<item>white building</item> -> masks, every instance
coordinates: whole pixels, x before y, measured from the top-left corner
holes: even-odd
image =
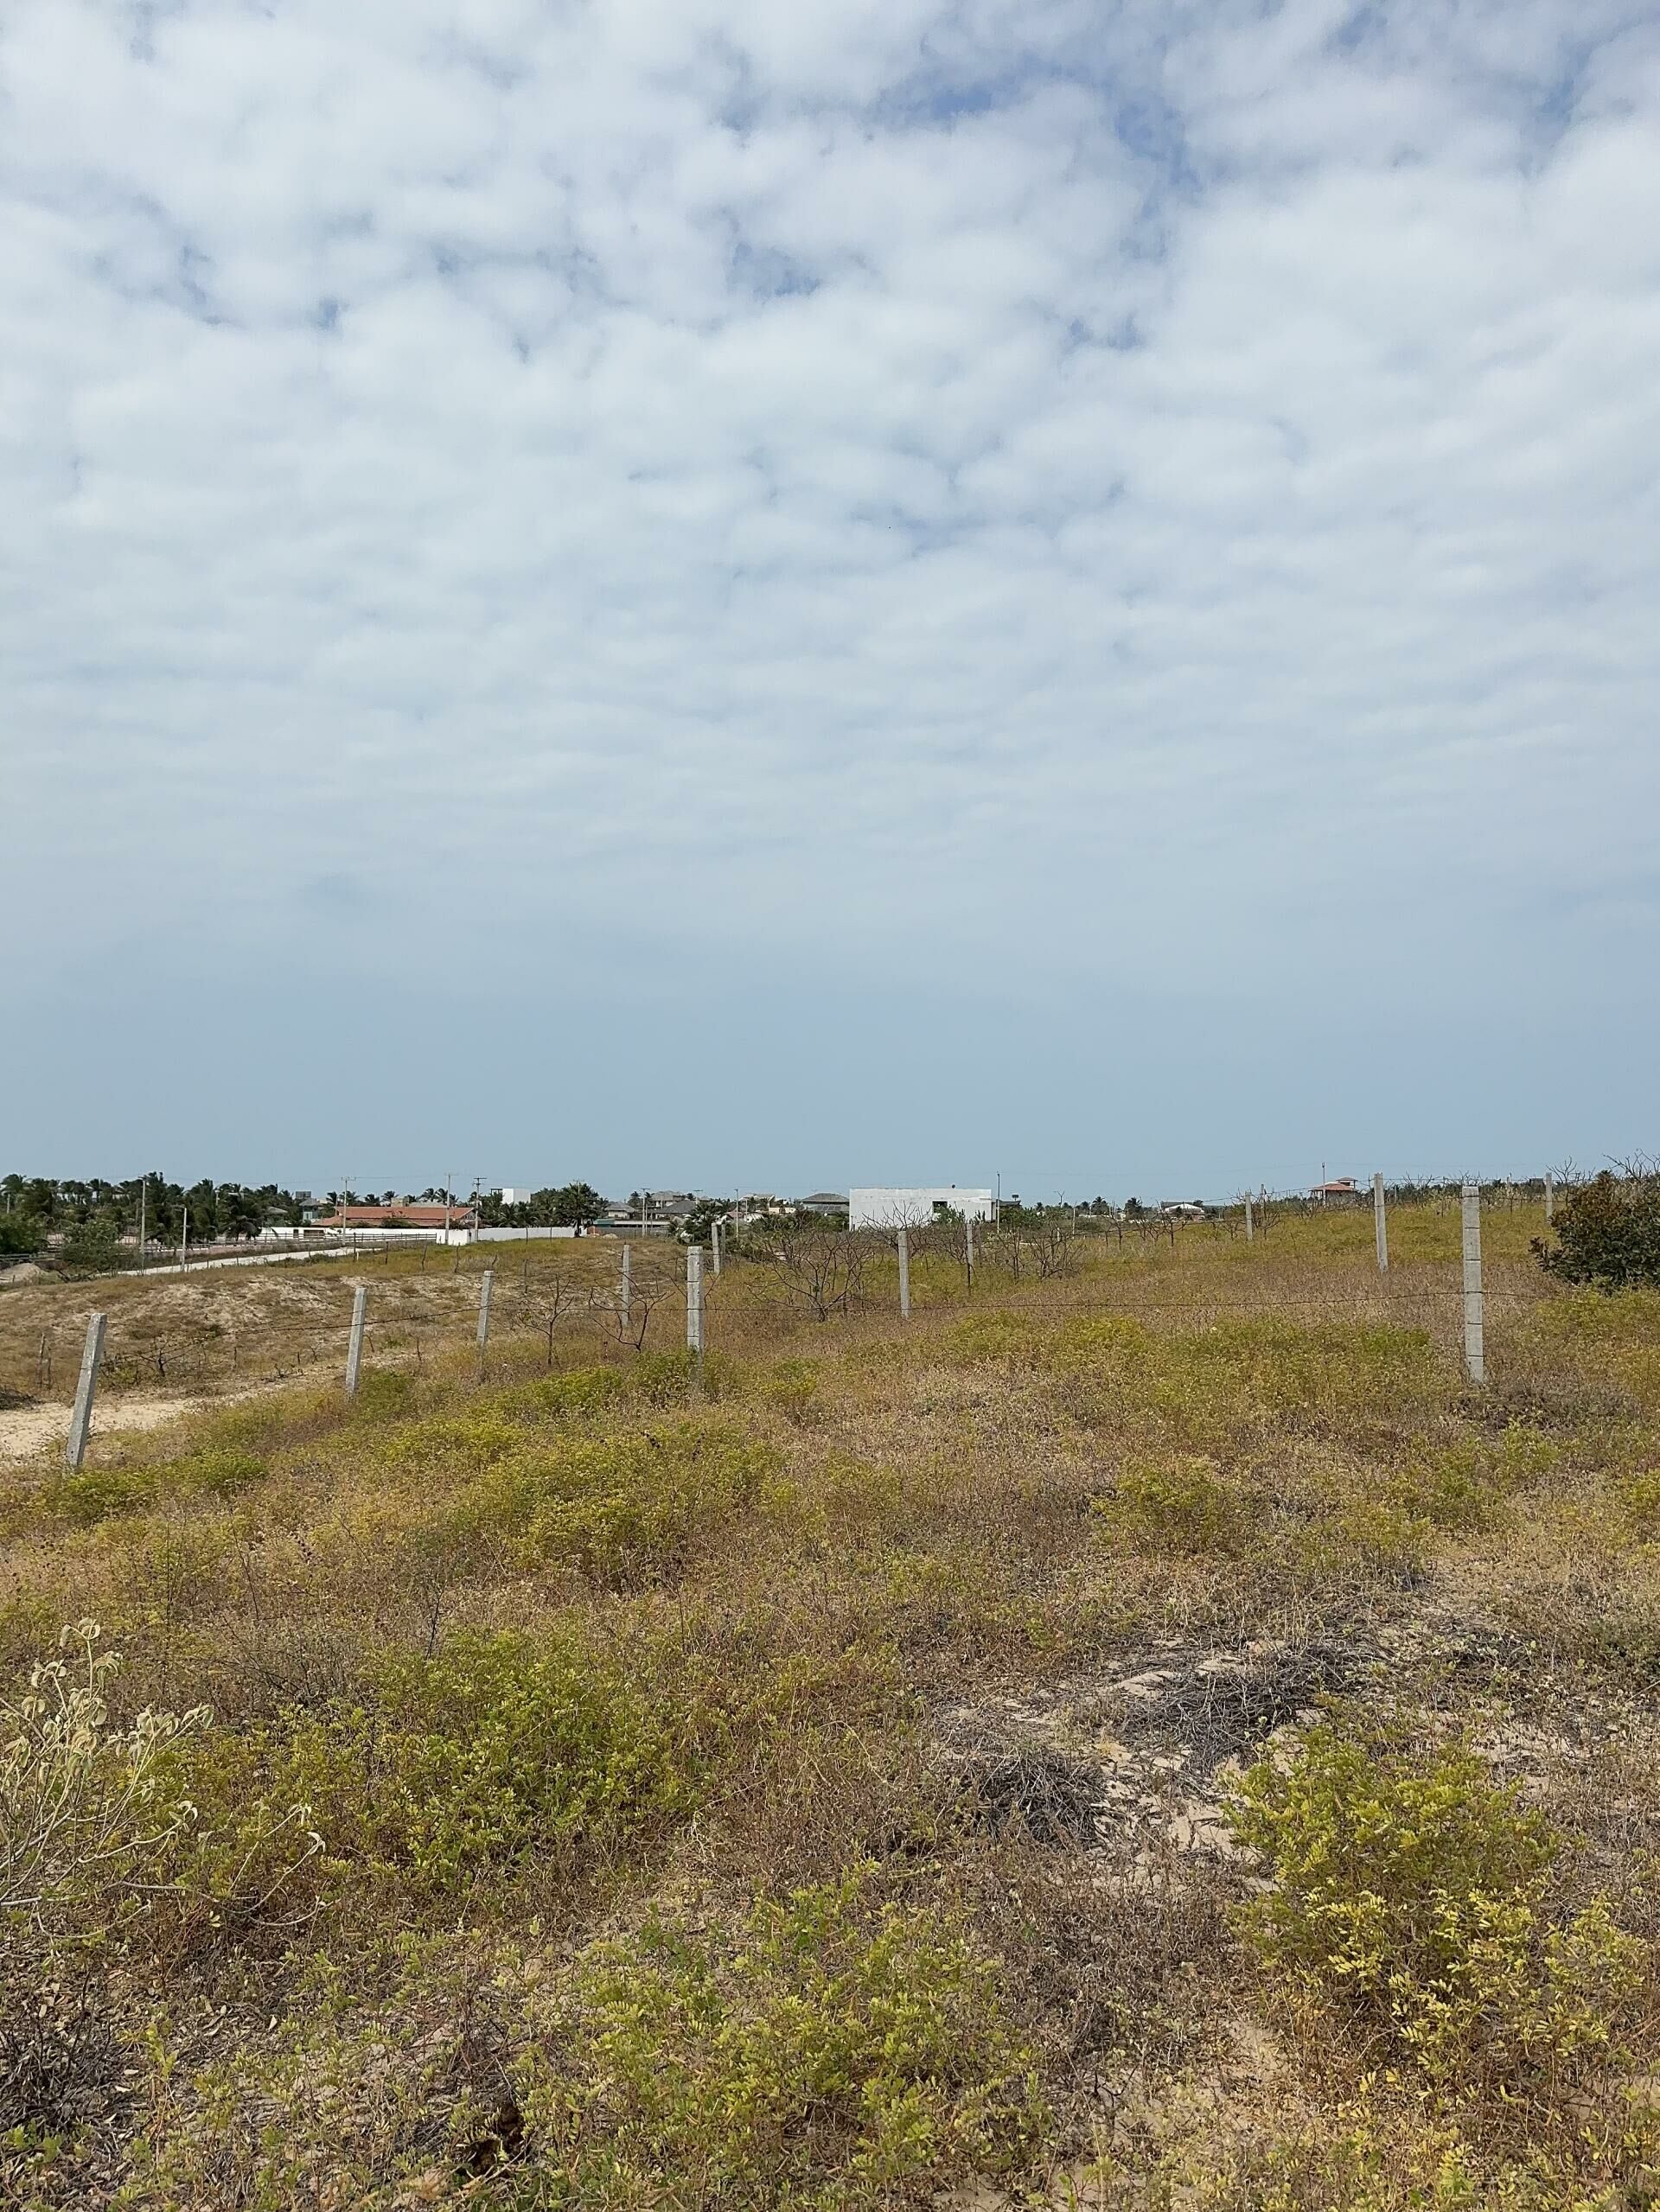
[[[852,1189],[849,1196],[849,1225],[851,1228],[892,1228],[925,1226],[935,1218],[937,1210],[979,1221],[989,1221],[993,1217],[994,1196],[991,1189],[951,1187],[869,1187]]]

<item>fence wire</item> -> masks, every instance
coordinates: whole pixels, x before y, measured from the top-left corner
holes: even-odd
[[[912,1324],[1005,1317],[1041,1324],[1087,1315],[1199,1329],[1243,1320],[1429,1328],[1438,1336],[1458,1332],[1465,1299],[1458,1261],[1401,1259],[1383,1273],[1358,1256],[1256,1255],[1211,1224],[1192,1225],[1172,1255],[1168,1230],[1133,1230],[1121,1259],[1108,1235],[1081,1235],[1047,1266],[992,1234],[980,1242],[971,1280],[958,1232],[925,1229],[912,1241]],[[266,1386],[344,1379],[352,1278],[338,1280],[341,1313],[297,1323],[279,1313],[238,1329],[211,1323],[163,1333],[122,1324],[118,1309],[112,1311],[99,1387],[105,1414],[124,1399],[197,1394],[209,1402]],[[495,1288],[489,1358],[540,1345],[551,1368],[561,1343],[591,1329],[614,1353],[661,1348],[682,1338],[686,1311],[683,1253],[632,1244],[629,1303],[623,1305],[620,1244],[614,1268],[601,1277],[587,1248],[559,1266],[490,1254]],[[729,1251],[723,1274],[704,1272],[704,1332],[710,1350],[722,1349],[723,1318],[750,1355],[798,1342],[812,1324],[899,1318],[893,1241],[879,1237],[859,1246],[853,1274],[832,1294],[793,1278],[791,1256]],[[352,1272],[371,1286],[365,1365],[419,1374],[476,1346],[477,1286],[484,1269],[454,1252],[450,1266],[383,1273],[379,1253]],[[80,1367],[82,1323],[78,1320],[43,1329],[31,1356],[14,1342],[0,1361],[0,1403],[67,1403]],[[1526,1262],[1508,1256],[1488,1262],[1483,1284],[1486,1327],[1502,1330],[1560,1295]]]

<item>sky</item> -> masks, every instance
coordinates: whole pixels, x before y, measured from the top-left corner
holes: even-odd
[[[991,1183],[1031,1196],[1219,1195],[1338,1173],[1524,1173],[1659,1149],[1660,10],[1601,0],[6,0],[0,54],[0,1165],[29,1173],[216,1175],[318,1188],[548,1183],[797,1190],[870,1182]]]

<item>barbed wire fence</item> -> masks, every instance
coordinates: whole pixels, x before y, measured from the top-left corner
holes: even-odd
[[[0,1381],[12,1399],[55,1402],[72,1374],[79,1378],[70,1443],[91,1434],[93,1399],[105,1399],[106,1417],[124,1399],[182,1393],[208,1400],[297,1381],[346,1386],[347,1373],[434,1373],[472,1342],[480,1381],[496,1370],[493,1346],[520,1369],[532,1344],[550,1373],[572,1336],[587,1336],[599,1355],[624,1358],[682,1341],[700,1370],[704,1348],[722,1349],[723,1321],[736,1321],[746,1350],[799,1336],[804,1326],[890,1316],[1020,1316],[1037,1323],[1088,1314],[1188,1330],[1270,1316],[1415,1329],[1461,1348],[1471,1381],[1484,1381],[1486,1335],[1536,1308],[1552,1291],[1536,1265],[1512,1255],[1482,1265],[1479,1230],[1483,1213],[1536,1208],[1547,1227],[1560,1184],[1551,1178],[1413,1193],[1414,1210],[1462,1211],[1462,1253],[1455,1261],[1389,1251],[1389,1185],[1344,1194],[1344,1206],[1376,1213],[1376,1265],[1357,1251],[1297,1254],[1296,1273],[1267,1281],[1252,1261],[1273,1257],[1277,1221],[1316,1211],[1301,1195],[1252,1194],[1197,1221],[1164,1212],[1137,1216],[1046,1212],[1035,1221],[980,1223],[959,1215],[884,1231],[730,1221],[706,1251],[654,1240],[616,1240],[610,1270],[595,1266],[596,1236],[573,1242],[556,1262],[486,1245],[444,1251],[450,1265],[387,1277],[387,1255],[366,1253],[338,1289],[351,1293],[358,1326],[346,1312],[242,1331],[211,1319],[162,1331],[102,1320],[94,1356],[72,1323],[42,1331],[30,1367]],[[430,1293],[454,1280],[463,1295],[439,1299]]]

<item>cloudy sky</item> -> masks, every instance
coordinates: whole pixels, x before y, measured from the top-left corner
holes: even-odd
[[[1659,1145],[1660,16],[1649,0],[9,0],[0,17],[0,690],[4,1167],[423,1183],[437,1177],[733,1186],[954,1179],[1074,1195],[1295,1183],[1319,1170],[1523,1169]]]

